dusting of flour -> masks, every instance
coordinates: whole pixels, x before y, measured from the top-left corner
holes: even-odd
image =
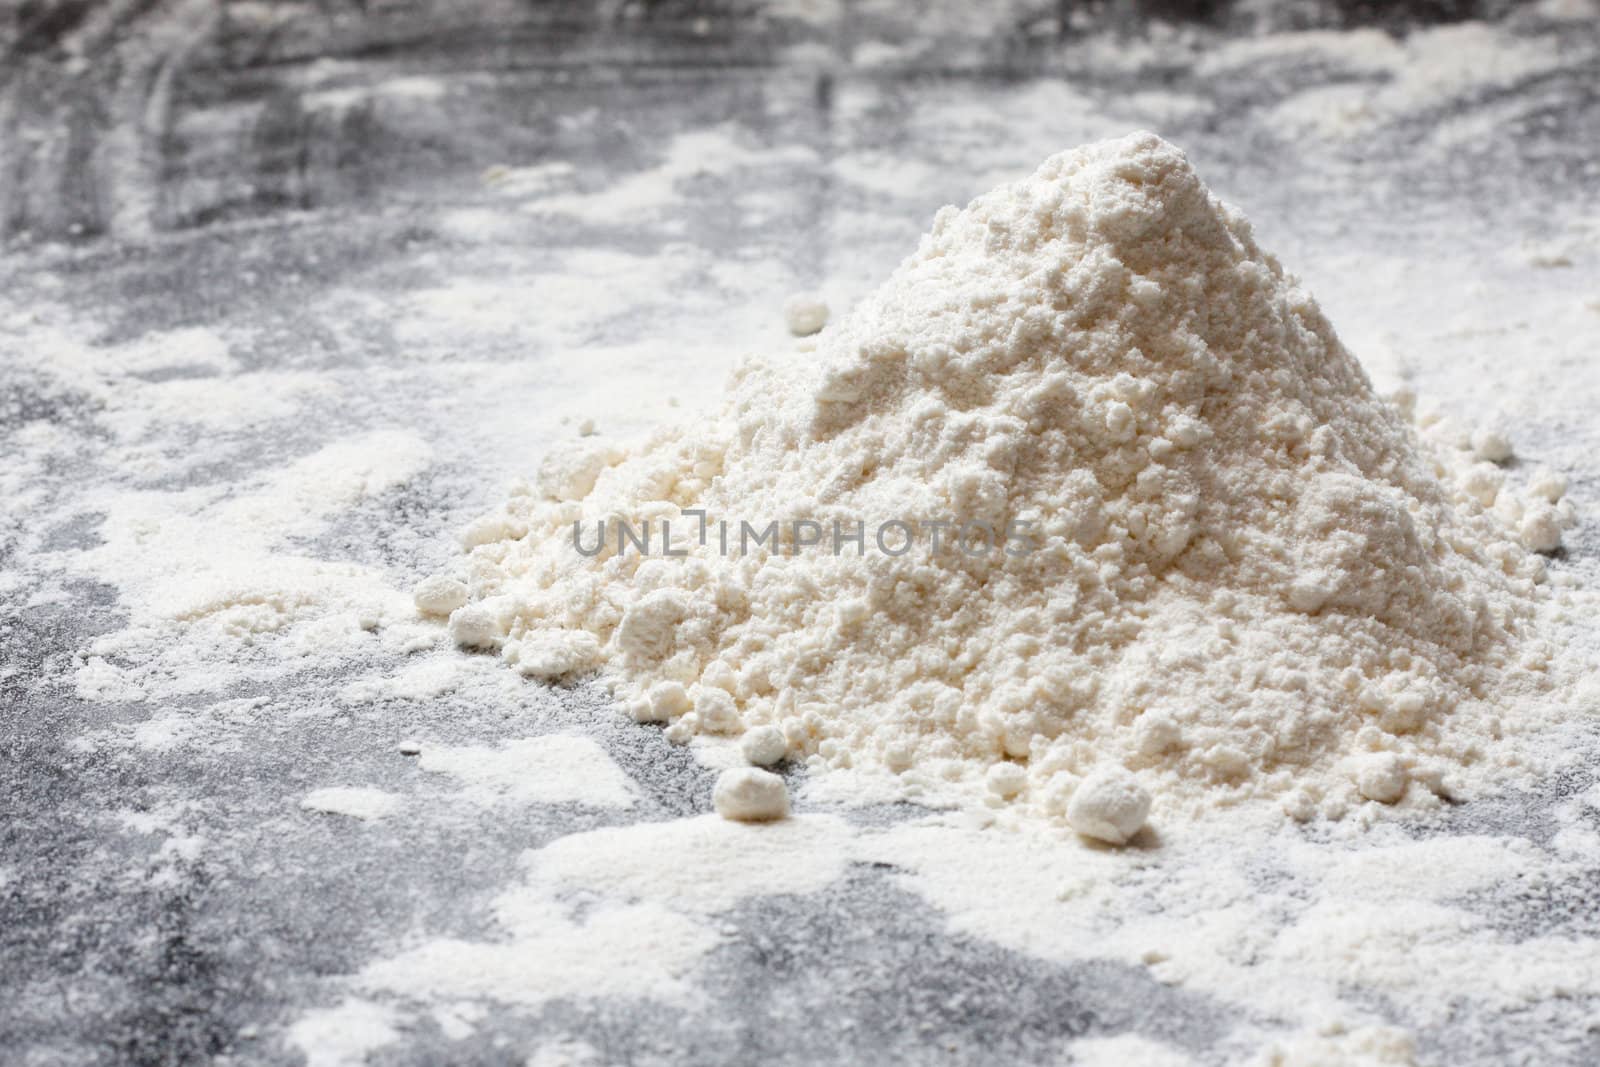
[[[1148,123],[1231,161],[1219,174],[1306,269],[1346,339],[1371,368],[1415,380],[1428,396],[1485,415],[1486,382],[1516,456],[1394,396],[1451,508],[1473,516],[1451,534],[1521,560],[1565,536],[1569,505],[1560,478],[1526,477],[1534,455],[1587,488],[1594,205],[1554,179],[1590,154],[1559,122],[1593,77],[1592,0],[1551,0],[1497,26],[1198,39],[1187,29],[1129,38],[1071,20],[1051,67],[1084,79],[918,79],[905,93],[893,72],[942,35],[991,61],[999,38],[920,9],[915,32],[872,39],[876,0],[853,5],[825,146],[812,145],[811,81],[776,77],[740,123],[641,130],[644,170],[591,172],[585,138],[612,145],[615,110],[571,116],[572,159],[484,174],[482,198],[432,205],[439,242],[397,243],[369,270],[306,293],[304,325],[280,303],[142,296],[142,334],[110,327],[121,301],[81,250],[0,296],[7,522],[1,671],[22,737],[63,733],[79,802],[61,808],[100,836],[94,858],[70,879],[96,896],[61,895],[41,856],[71,860],[76,829],[0,861],[0,889],[61,913],[64,946],[125,931],[116,964],[12,1005],[33,1033],[66,1033],[63,1021],[123,1018],[148,992],[139,958],[168,959],[126,893],[176,894],[165,915],[226,915],[246,963],[296,1003],[268,997],[228,1053],[244,1059],[464,1058],[487,1049],[542,1066],[627,1060],[632,1050],[712,1061],[693,1037],[727,1034],[728,988],[763,996],[793,973],[728,966],[748,947],[816,952],[788,1015],[748,1030],[763,1048],[806,1029],[865,1035],[896,941],[950,980],[966,1014],[1035,1024],[1026,1006],[1058,977],[1099,1006],[1099,1023],[1059,1051],[1074,1064],[1482,1062],[1513,1046],[1538,1063],[1593,1059],[1592,1008],[1600,995],[1590,885],[1600,856],[1592,739],[1573,734],[1570,761],[1532,794],[1449,809],[1436,819],[1366,826],[1381,805],[1361,799],[1356,818],[1262,833],[1209,810],[1195,826],[1174,813],[1272,788],[1253,748],[1235,779],[1171,765],[1184,747],[1132,769],[1154,792],[1155,833],[1122,850],[1070,847],[1070,834],[1037,817],[1040,766],[1029,757],[955,756],[888,780],[927,797],[985,792],[993,810],[877,823],[878,813],[825,814],[827,796],[859,797],[856,767],[882,762],[846,736],[813,735],[871,707],[823,702],[745,728],[753,706],[739,691],[754,644],[716,659],[741,664],[726,701],[694,684],[730,684],[714,665],[682,682],[621,666],[604,625],[589,634],[627,693],[714,770],[799,756],[833,772],[809,777],[794,798],[795,815],[763,826],[675,816],[712,805],[711,776],[664,757],[651,732],[615,727],[570,692],[529,685],[488,658],[434,649],[446,636],[402,590],[440,565],[431,516],[453,523],[557,434],[596,417],[608,432],[629,433],[696,393],[748,348],[777,349],[783,296],[821,284],[836,310],[881,276],[940,196],[963,196],[1024,174],[1048,151]],[[1415,734],[1387,733],[1292,767],[1294,783],[1430,807],[1434,794],[1407,744],[1467,739],[1499,762],[1529,719],[1510,675],[1489,663],[1487,697],[1431,707]],[[797,644],[822,656],[853,649],[815,626],[829,606],[802,561],[756,560],[733,577],[782,582],[807,606]],[[566,469],[616,497],[614,464],[641,472],[637,455],[590,438]],[[1121,765],[1096,703],[1067,732],[1090,775]],[[351,71],[310,64],[306,100],[316,117],[352,112]],[[372,87],[378,101],[468,100],[452,77],[392,79]],[[1512,606],[1506,652],[1542,656],[1526,630],[1527,586],[1486,592],[1489,608]],[[431,846],[463,832],[492,852],[531,846],[516,874]],[[829,190],[800,246],[787,222],[795,176]],[[339,947],[345,974],[302,980],[296,946]],[[773,14],[822,24],[833,35],[844,10],[833,2],[767,4]],[[1412,218],[1386,182],[1426,189],[1440,175],[1453,190]],[[554,255],[574,225],[626,234],[627,253],[581,241]],[[359,227],[339,215],[297,232],[336,250]],[[1542,633],[1593,648],[1592,606]],[[1572,539],[1554,580],[1593,576],[1589,543]],[[943,1013],[894,1019],[895,1033],[938,1042]],[[962,11],[960,18],[1017,27],[1025,2]],[[22,1055],[94,1056],[95,1031]],[[734,439],[723,421],[668,432],[669,441]],[[1086,798],[1070,768],[1048,779],[1063,809]],[[743,250],[696,219],[738,217]],[[56,987],[15,955],[22,990]],[[503,516],[475,529],[486,545],[509,541]],[[909,915],[908,938],[860,915]],[[1287,25],[1304,5],[1250,4]],[[1487,765],[1437,763],[1467,786]],[[831,343],[775,364],[847,355]],[[436,875],[461,860],[476,876],[459,885]],[[141,272],[167,261],[145,247],[128,261]],[[254,259],[249,232],[214,237]],[[393,329],[379,361],[364,341]]]

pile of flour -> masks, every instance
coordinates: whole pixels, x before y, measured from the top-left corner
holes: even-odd
[[[546,458],[536,480],[467,531],[460,570],[425,582],[417,599],[465,647],[492,649],[527,675],[552,679],[600,669],[637,719],[669,722],[669,736],[777,734],[790,759],[893,776],[906,795],[936,800],[976,794],[1025,814],[1064,819],[1085,779],[1149,795],[1162,818],[1259,797],[1276,797],[1294,817],[1339,816],[1358,802],[1433,804],[1518,758],[1498,740],[1525,720],[1500,712],[1546,685],[1552,651],[1532,635],[1543,561],[1571,517],[1558,480],[1545,478],[1519,496],[1506,489],[1507,442],[1426,425],[1409,397],[1381,399],[1309,296],[1253,239],[1248,221],[1209,193],[1179,149],[1147,133],[1054,155],[1031,176],[939,214],[917,251],[845,319],[789,352],[749,359],[736,371],[720,413],[666,429],[633,449],[589,437]],[[912,519],[1027,531],[1027,551],[968,551],[970,542],[922,537],[903,555],[881,550],[870,531]],[[609,534],[590,556],[601,521],[658,532],[648,555]],[[737,532],[776,521],[782,540],[750,546]],[[835,523],[868,531],[864,551],[835,539]],[[671,523],[675,557],[661,555],[661,523]],[[814,546],[796,522],[826,531]]]

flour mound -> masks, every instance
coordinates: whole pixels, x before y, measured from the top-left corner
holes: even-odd
[[[496,647],[508,663],[541,677],[600,668],[637,719],[668,721],[670,738],[778,726],[794,759],[896,775],[908,794],[986,796],[1015,810],[1061,820],[1083,775],[1120,766],[1152,796],[1157,817],[1270,795],[1297,816],[1336,815],[1369,797],[1429,804],[1490,768],[1502,724],[1485,702],[1538,684],[1545,654],[1528,636],[1542,569],[1494,511],[1503,478],[1470,454],[1424,441],[1401,406],[1381,399],[1307,293],[1253,238],[1248,221],[1209,193],[1179,149],[1144,132],[1052,156],[1032,176],[940,213],[915,253],[847,318],[796,351],[749,359],[736,371],[720,414],[665,430],[632,450],[586,440],[546,458],[538,479],[468,533],[464,577],[474,600],[456,611],[462,644]],[[1031,552],[877,551],[870,531],[909,518],[1028,528]],[[674,558],[606,545],[589,557],[573,541],[592,546],[599,521],[672,526]],[[722,551],[717,522],[782,523],[782,542]],[[866,550],[834,552],[834,521],[868,530]],[[794,520],[813,520],[829,533],[814,547],[792,531]],[[702,510],[711,526],[704,545],[694,535]]]

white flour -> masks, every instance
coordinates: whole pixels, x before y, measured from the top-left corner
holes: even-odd
[[[601,808],[627,808],[636,800],[627,776],[607,758],[602,748],[593,740],[580,736],[548,735],[542,737],[512,740],[497,748],[477,746],[420,746],[419,766],[425,771],[452,776],[465,786],[459,797],[480,804],[578,803]]]
[[[403,798],[395,794],[372,788],[362,787],[335,786],[317,789],[307,794],[300,805],[307,810],[365,820],[372,820],[385,818],[397,812],[403,805]]]
[[[468,530],[464,578],[474,599],[450,617],[458,644],[494,649],[526,675],[555,678],[602,666],[639,720],[670,720],[669,738],[776,726],[811,767],[894,772],[908,795],[934,797],[982,788],[1018,812],[1061,818],[1083,774],[1117,766],[1151,795],[1159,816],[1273,796],[1294,816],[1336,815],[1365,800],[1429,805],[1520,759],[1514,744],[1489,742],[1521,724],[1483,705],[1544,687],[1551,651],[1529,635],[1543,564],[1516,541],[1551,549],[1569,518],[1555,503],[1518,501],[1496,464],[1474,458],[1471,439],[1433,415],[1419,418],[1439,441],[1425,444],[1406,420],[1414,400],[1382,401],[1305,291],[1255,244],[1245,218],[1210,196],[1178,149],[1143,133],[1052,157],[1032,177],[940,214],[916,253],[844,322],[812,347],[742,365],[721,415],[664,431],[634,451],[587,442],[549,457],[536,483]],[[1025,552],[934,534],[899,556],[882,541],[854,549],[847,534],[910,519],[1026,530]],[[617,521],[658,532],[653,555],[618,537]],[[777,520],[784,544],[752,545],[741,530]],[[823,544],[805,547],[795,520],[816,520]],[[1479,437],[1479,451],[1504,459],[1510,444]],[[677,531],[671,559],[660,541],[663,521]],[[699,544],[697,508],[711,525]]]
[[[1038,824],[1002,834],[951,815],[885,827],[855,827],[831,815],[805,815],[757,828],[709,816],[573,833],[523,856],[524,880],[494,900],[495,935],[490,939],[433,938],[368,966],[355,981],[361,992],[448,1003],[471,997],[505,1008],[534,1007],[572,993],[681,1005],[694,995],[685,980],[716,948],[738,938],[723,917],[765,897],[820,891],[858,864],[889,869],[892,885],[935,906],[952,933],[1066,965],[1097,958],[1145,970],[1161,984],[1248,1009],[1249,1020],[1231,1033],[1215,1061],[1272,1064],[1414,1064],[1412,1035],[1385,1022],[1372,997],[1403,999],[1413,1024],[1438,1028],[1465,1010],[1488,1018],[1537,1010],[1551,998],[1600,996],[1595,938],[1577,934],[1516,938],[1470,904],[1472,897],[1516,882],[1532,890],[1569,876],[1571,859],[1594,854],[1592,843],[1552,853],[1524,840],[1472,834],[1418,839],[1397,825],[1319,839],[1292,825],[1264,834],[1233,821],[1177,827],[1155,852],[1065,848],[1058,832]],[[1106,1062],[1199,1062],[1174,1049],[1130,1038],[1106,1041]],[[1556,1062],[1563,1036],[1536,1035],[1544,1062]],[[628,965],[606,966],[603,955],[618,951]],[[1096,1060],[1074,1043],[1073,1056]]]
[[[288,1042],[304,1054],[307,1067],[344,1067],[348,1064],[361,1062],[371,1050],[384,1046],[398,1039],[400,1018],[395,1009],[361,1000],[345,1000],[336,1006],[309,1013],[288,1030]]]
[[[1397,825],[1362,826],[1401,784],[1407,806],[1430,803],[1401,750],[1467,738],[1497,760],[1515,753],[1474,701],[1340,765],[1345,723],[1334,722],[1333,750],[1277,772],[1360,803],[1356,820],[1242,832],[1250,804],[1185,825],[1178,809],[1274,787],[1254,750],[1232,783],[1162,760],[1133,768],[1155,798],[1154,827],[1125,850],[1070,847],[1070,832],[1030,816],[1039,775],[1034,760],[955,757],[948,766],[993,809],[882,826],[815,813],[864,784],[843,770],[807,778],[791,819],[756,827],[705,817],[585,830],[598,823],[663,817],[627,766],[571,738],[572,729],[612,730],[563,692],[529,684],[491,659],[431,650],[460,590],[435,583],[418,602],[404,593],[448,552],[411,508],[420,499],[453,516],[477,512],[485,491],[592,416],[609,432],[632,433],[718,380],[735,353],[781,346],[783,296],[818,285],[836,310],[848,308],[937,203],[1019,176],[1048,151],[1140,125],[1181,132],[1294,258],[1362,358],[1451,406],[1510,430],[1516,456],[1500,468],[1497,443],[1419,414],[1448,484],[1493,501],[1494,516],[1455,525],[1466,557],[1510,532],[1536,546],[1567,525],[1560,479],[1523,477],[1530,459],[1563,467],[1587,494],[1595,314],[1593,205],[1579,193],[1542,202],[1537,227],[1463,192],[1416,226],[1381,192],[1392,175],[1453,174],[1456,146],[1524,142],[1592,52],[1580,32],[1469,28],[1409,35],[1290,34],[1243,43],[1089,35],[1069,47],[1072,69],[1128,72],[1112,89],[1050,80],[922,82],[914,94],[842,70],[827,144],[796,150],[720,119],[651,137],[636,180],[591,172],[587,156],[461,178],[466,202],[435,205],[437,242],[391,253],[396,273],[353,271],[307,301],[318,339],[280,349],[247,300],[206,325],[128,336],[75,306],[0,294],[5,371],[53,402],[36,411],[27,388],[3,398],[19,421],[0,480],[14,506],[14,549],[0,580],[16,621],[69,604],[94,626],[73,655],[0,669],[30,705],[63,691],[112,706],[69,732],[72,751],[148,774],[153,791],[97,795],[110,882],[167,893],[276,839],[283,861],[320,867],[328,837],[353,852],[429,842],[444,829],[547,825],[551,810],[577,812],[562,839],[530,850],[521,875],[488,876],[486,917],[464,896],[444,915],[373,910],[341,977],[321,978],[300,1010],[239,1033],[269,1056],[285,1038],[318,1065],[440,1053],[429,1034],[493,1041],[537,1064],[607,1062],[587,1013],[617,1000],[666,1002],[694,1028],[723,1018],[714,983],[719,953],[783,897],[823,913],[869,884],[913,893],[938,932],[1065,969],[1109,964],[1195,994],[1227,1031],[1207,1055],[1135,1033],[1073,1040],[1059,1057],[1077,1063],[1399,1063],[1456,1060],[1439,1036],[1547,1062],[1583,1062],[1600,951],[1582,906],[1600,851],[1592,741],[1572,737],[1573,764],[1535,796]],[[639,705],[715,769],[806,753],[818,764],[877,760],[847,739],[823,752],[802,711],[732,735],[705,735],[690,696],[703,672]],[[242,810],[213,786],[281,745],[335,738],[354,727],[364,752],[423,756],[398,770],[346,765],[340,746],[297,759],[305,776],[264,783],[266,807]],[[791,270],[784,220],[802,211],[783,192],[795,169],[825,175],[832,191]],[[578,247],[546,256],[539,226],[550,220],[627,228],[629,252]],[[1095,706],[1063,736],[1093,769],[1127,750]],[[1352,146],[1408,122],[1420,137],[1410,169],[1364,165]],[[736,258],[694,224],[708,187],[754,239]],[[810,108],[809,82],[776,80],[764,91],[775,129],[795,133],[782,108]],[[1230,161],[1230,146],[1281,131],[1283,163]],[[752,709],[734,692],[701,704],[736,731]],[[1160,92],[1127,92],[1133,74],[1201,69]],[[1592,608],[1544,635],[1593,648]],[[357,359],[379,326],[391,328],[399,359]],[[854,54],[891,65],[917,50],[860,40]],[[836,586],[795,587],[796,602],[821,617]],[[1593,574],[1589,542],[1578,542],[1555,576]],[[0,864],[0,887],[26,886],[38,873],[22,859]],[[1593,17],[1593,3],[1550,0],[1523,10]],[[798,581],[806,561],[733,573]],[[376,94],[384,107],[432,90],[395,82]],[[837,18],[838,5],[792,1],[772,9]],[[946,792],[916,764],[890,783]],[[846,976],[832,990],[843,1022],[859,989]],[[1529,598],[1508,587],[1486,597],[1521,614]],[[715,424],[668,433],[678,443],[721,436]],[[1530,721],[1522,702],[1504,700],[1503,726]],[[347,107],[336,77],[314,104]],[[552,1033],[549,1003],[577,1007]],[[80,283],[71,269],[49,279],[66,295]],[[574,137],[612,118],[574,116]],[[831,636],[802,613],[798,637]],[[1254,594],[1236,631],[1258,625]],[[1166,652],[1155,632],[1132,645]],[[779,372],[820,357],[801,350]],[[1288,137],[1309,126],[1332,140]]]

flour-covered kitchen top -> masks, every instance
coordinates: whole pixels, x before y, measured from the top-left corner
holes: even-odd
[[[818,290],[838,313],[889,271],[944,202],[962,202],[1066,146],[1146,127],[1175,142],[1310,289],[1377,380],[1403,382],[1463,423],[1507,431],[1521,465],[1564,472],[1584,522],[1550,564],[1554,582],[1582,586],[1597,577],[1600,428],[1600,31],[1592,4],[1529,4],[1499,22],[1347,29],[1319,8],[1227,7],[1209,23],[1133,24],[1127,4],[1090,16],[1050,2],[971,6],[784,0],[763,5],[398,5],[373,15],[274,3],[27,13],[0,38],[0,495],[0,1060],[21,1063],[751,1063],[886,1062],[1143,1064],[1294,1063],[1585,1064],[1600,1059],[1600,748],[1593,690],[1579,688],[1534,789],[1417,817],[1294,826],[1246,817],[1161,828],[1143,848],[1107,851],[1063,835],[984,828],[982,817],[866,803],[795,771],[796,818],[753,828],[709,816],[711,781],[730,754],[632,723],[589,684],[552,689],[454,648],[412,608],[410,588],[457,552],[454,531],[495,504],[551,444],[589,429],[626,437],[712,402],[739,354],[787,344],[784,299]],[[1600,647],[1593,613],[1570,610],[1552,637],[1582,651]]]

